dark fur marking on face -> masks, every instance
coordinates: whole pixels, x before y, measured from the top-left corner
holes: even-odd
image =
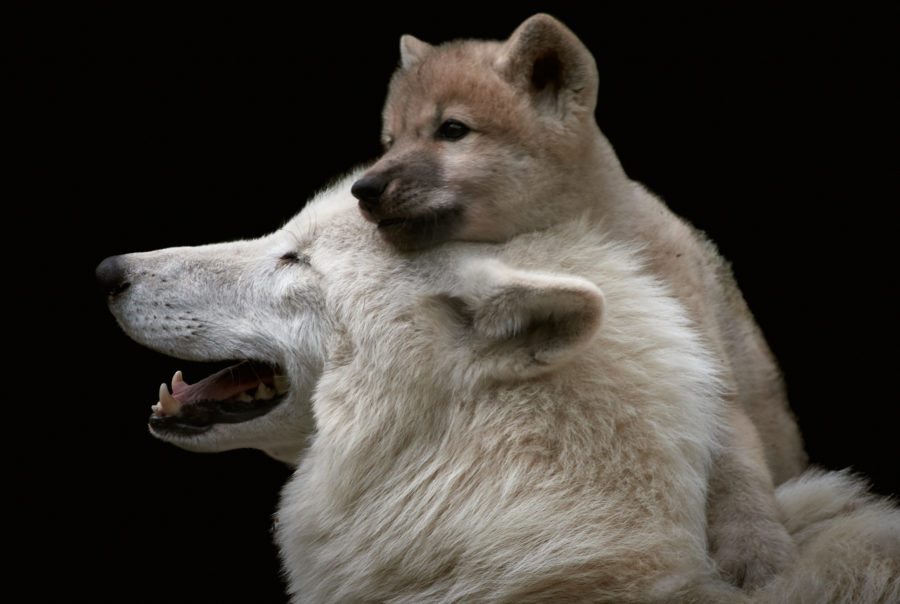
[[[463,223],[463,207],[450,207],[436,210],[429,210],[404,217],[400,217],[383,220],[378,222],[378,231],[382,238],[394,247],[401,251],[412,251],[426,248],[453,239]]]
[[[402,251],[421,249],[453,238],[460,228],[463,220],[463,208],[446,204],[444,175],[439,162],[433,154],[427,151],[413,152],[408,151],[393,157],[387,157],[373,167],[363,178],[377,178],[387,182],[376,202],[367,203],[363,213],[367,219],[377,224],[379,233],[385,241]]]

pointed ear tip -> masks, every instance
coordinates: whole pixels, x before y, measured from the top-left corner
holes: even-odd
[[[561,22],[555,17],[549,14],[550,13],[541,12],[535,14],[527,19],[528,22],[532,20],[537,21],[541,21],[555,23]]]
[[[547,13],[538,13],[526,19],[519,27],[550,27],[554,28],[565,27],[561,21]]]
[[[602,305],[605,301],[604,295],[602,289],[592,282],[578,277],[577,289],[583,297],[591,301],[592,304]]]
[[[599,326],[606,309],[606,302],[604,294],[601,288],[587,280],[576,284],[574,288],[566,290],[566,295],[571,296],[569,299],[576,313],[588,317],[593,317],[594,322]]]
[[[403,34],[400,38],[400,42],[401,48],[414,49],[416,48],[423,49],[431,47],[432,45],[410,34]]]
[[[400,38],[399,46],[401,61],[401,68],[406,69],[418,63],[420,63],[432,46],[409,34],[403,34]]]

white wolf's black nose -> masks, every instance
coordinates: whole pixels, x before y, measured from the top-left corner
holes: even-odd
[[[130,283],[126,279],[125,263],[120,256],[112,256],[103,260],[97,267],[95,272],[98,283],[104,292],[109,295],[113,296],[121,293],[130,287]]]
[[[377,208],[381,197],[390,180],[383,174],[373,174],[371,175],[365,175],[354,183],[351,189],[351,193],[358,199],[361,207],[367,211],[372,211]]]

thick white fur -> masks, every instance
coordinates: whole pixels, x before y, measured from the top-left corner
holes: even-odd
[[[353,177],[323,194],[286,227],[260,240],[127,256],[132,287],[112,305],[117,318],[132,338],[168,354],[205,360],[247,355],[283,365],[291,376],[290,398],[267,416],[246,423],[216,426],[210,433],[175,443],[199,451],[253,445],[288,460],[313,442],[282,496],[276,533],[293,599],[298,602],[377,601],[678,601],[741,602],[746,597],[714,579],[706,551],[704,506],[708,465],[714,448],[719,371],[677,305],[657,282],[643,275],[632,249],[607,241],[580,219],[497,246],[455,243],[410,257],[392,252],[360,219],[347,190]],[[862,486],[843,474],[805,476],[778,489],[778,501],[801,556],[753,599],[762,602],[896,602],[900,544],[897,509],[868,497]],[[310,261],[283,267],[277,259],[291,250]],[[316,429],[309,420],[312,395]]]
[[[323,224],[307,251],[320,280],[333,338],[313,404],[318,429],[309,451],[284,492],[277,535],[296,601],[538,601],[577,597],[592,600],[660,599],[676,590],[703,591],[712,571],[706,552],[705,486],[715,435],[719,369],[692,329],[680,305],[654,280],[644,275],[633,251],[605,240],[589,222],[579,220],[499,246],[454,244],[411,256],[400,256],[351,211],[341,220]]]
[[[798,546],[800,555],[795,563],[754,596],[755,601],[789,604],[851,603],[871,603],[890,604],[900,602],[900,510],[893,503],[867,494],[865,482],[845,472],[826,473],[812,470],[778,487],[776,496],[788,529]]]

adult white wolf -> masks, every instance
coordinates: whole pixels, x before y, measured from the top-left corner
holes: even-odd
[[[294,601],[740,601],[744,596],[716,579],[706,549],[704,506],[710,457],[715,448],[716,367],[678,305],[657,282],[643,275],[632,251],[607,241],[580,219],[497,246],[454,243],[409,257],[395,253],[357,216],[347,181],[324,194],[281,230],[259,240],[130,255],[105,261],[98,271],[111,292],[110,305],[122,327],[138,341],[167,354],[198,360],[238,359],[242,363],[192,385],[174,378],[171,395],[164,385],[150,425],[157,436],[198,451],[257,445],[283,458],[311,443],[281,501],[277,536]],[[799,591],[811,601],[888,601],[899,594],[900,524],[896,510],[867,500],[858,486],[838,476],[826,476],[791,485],[779,501],[800,548],[800,558],[753,598],[759,601],[795,601]]]

